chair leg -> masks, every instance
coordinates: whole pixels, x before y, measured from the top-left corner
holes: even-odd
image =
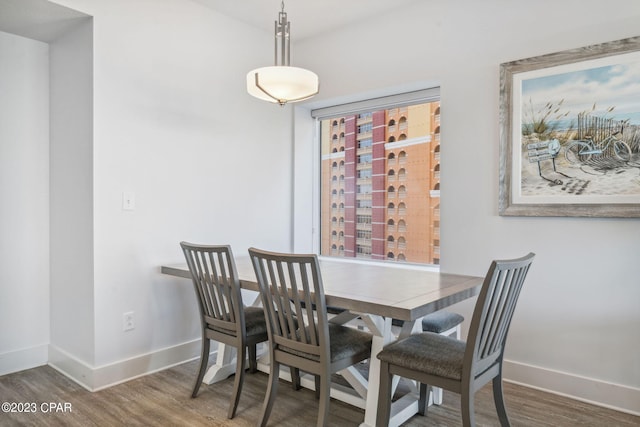
[[[207,337],[203,337],[199,370],[194,386],[191,397],[194,398],[197,396],[201,384],[207,368],[210,349],[210,341]]]
[[[420,383],[419,388],[418,414],[425,416],[427,412],[428,406],[428,401],[430,394],[433,396],[434,390],[430,385]]]
[[[254,344],[248,346],[249,362],[249,370],[252,374],[253,373],[257,372],[257,346],[258,345]]]
[[[290,367],[290,371],[291,379],[293,390],[297,390],[296,391],[301,389],[300,376],[300,372],[298,368]]]
[[[461,409],[462,415],[463,427],[475,427],[474,410],[474,394],[472,389],[472,385],[467,385],[461,392]]]
[[[261,427],[265,427],[271,412],[276,394],[279,380],[279,376],[280,364],[274,361],[272,356],[270,363],[270,370],[268,384],[264,402],[263,405],[262,412],[258,421],[258,425]]]
[[[494,401],[499,419],[502,427],[506,427],[510,426],[510,425],[504,401],[503,392],[503,388],[501,375],[497,375],[493,380],[493,391]]]
[[[323,375],[315,376],[320,378],[320,396],[318,418],[317,423],[317,427],[324,427],[327,423],[329,415],[330,394],[331,382],[330,374],[328,372]],[[316,384],[317,386],[317,379]]]
[[[231,419],[235,416],[235,414],[239,401],[243,384],[245,369],[246,352],[246,348],[244,345],[240,345],[237,350],[237,361],[235,377],[234,382],[234,390],[232,394],[230,406],[228,412],[228,418]]]
[[[314,377],[315,383],[315,395],[316,399],[320,399],[321,395],[321,378],[319,375],[315,375]]]
[[[379,391],[376,424],[377,427],[387,427],[390,419],[391,403],[391,394],[392,376],[389,370],[389,364],[381,360],[380,367]]]

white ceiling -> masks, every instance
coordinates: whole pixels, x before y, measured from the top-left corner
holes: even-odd
[[[370,17],[382,15],[393,10],[400,9],[411,3],[424,0],[288,0],[284,3],[291,25],[292,40],[298,40],[319,35],[344,26],[364,20]],[[77,23],[78,19],[87,18],[87,15],[44,0],[0,0],[0,30],[47,42],[51,41]],[[281,0],[190,0],[201,4],[222,14],[257,28],[272,32],[281,8]]]
[[[292,24],[292,40],[297,41],[307,38],[313,37],[375,17],[379,19],[394,11],[402,10],[413,4],[428,0],[286,0],[285,9]],[[0,30],[9,33],[49,43],[68,31],[91,16],[85,14],[46,0],[0,0]],[[263,30],[272,33],[275,21],[281,8],[281,0],[181,0],[198,3],[232,19]],[[384,96],[390,94],[385,92],[370,95],[375,96]],[[411,91],[412,87],[403,87],[401,91]]]
[[[380,15],[393,10],[400,9],[411,3],[422,0],[288,0],[284,2],[285,10],[291,23],[291,35],[293,40],[298,40],[318,35],[368,18],[375,15]],[[255,27],[273,32],[274,24],[281,9],[281,0],[192,0],[221,13]]]
[[[88,19],[88,15],[44,0],[0,0],[0,30],[9,33],[45,42],[51,42],[77,24],[80,20]]]

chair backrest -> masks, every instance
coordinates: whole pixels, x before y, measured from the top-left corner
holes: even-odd
[[[497,260],[492,262],[485,278],[475,306],[470,326],[465,357],[465,368],[471,379],[481,374],[497,363],[501,363],[507,335],[516,304],[523,284],[535,254],[531,253],[521,258],[510,260]]]
[[[329,360],[329,346],[328,323],[325,298],[317,256],[312,254],[298,255],[269,252],[250,247],[249,252],[259,286],[265,312],[268,319],[267,324],[271,342],[275,349],[283,347],[290,351],[312,355],[322,360]]]
[[[242,300],[238,276],[231,248],[227,245],[198,245],[185,242],[180,243],[183,250],[192,278],[198,301],[203,326],[221,332],[228,331],[239,336],[245,331],[244,318],[242,307]]]

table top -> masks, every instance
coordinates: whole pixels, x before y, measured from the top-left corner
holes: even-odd
[[[416,319],[476,295],[479,291],[484,278],[480,277],[443,273],[422,268],[399,267],[380,264],[349,262],[324,258],[319,259],[327,305],[338,307],[361,313],[366,313],[408,321]],[[249,256],[236,258],[236,264],[241,285],[244,289],[259,290]],[[186,263],[180,264],[161,266],[161,273],[191,279]]]

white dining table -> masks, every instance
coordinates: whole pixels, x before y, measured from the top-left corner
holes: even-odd
[[[375,426],[379,389],[380,362],[376,356],[387,343],[421,330],[421,317],[477,295],[484,277],[442,273],[433,268],[409,265],[363,262],[323,257],[319,257],[320,266],[327,305],[346,310],[330,320],[341,324],[357,321],[360,327],[365,327],[373,334],[372,349],[368,378],[364,378],[356,368],[352,368],[339,372],[349,383],[353,389],[339,386],[332,388],[331,396],[364,409],[365,415],[362,426]],[[216,363],[209,369],[203,381],[209,384],[225,379],[235,372],[234,353],[230,347],[219,344]],[[418,392],[415,387],[392,404],[390,426],[398,426],[418,412]],[[257,292],[259,288],[250,259],[246,257],[236,257],[237,270],[242,288]],[[173,276],[192,279],[186,263],[161,266],[161,272]],[[303,386],[314,388],[314,379],[308,378],[301,381]],[[402,328],[392,328],[392,318],[404,321]],[[256,292],[255,304],[260,300]],[[268,372],[268,365],[260,368]],[[286,378],[288,370],[282,370]]]

